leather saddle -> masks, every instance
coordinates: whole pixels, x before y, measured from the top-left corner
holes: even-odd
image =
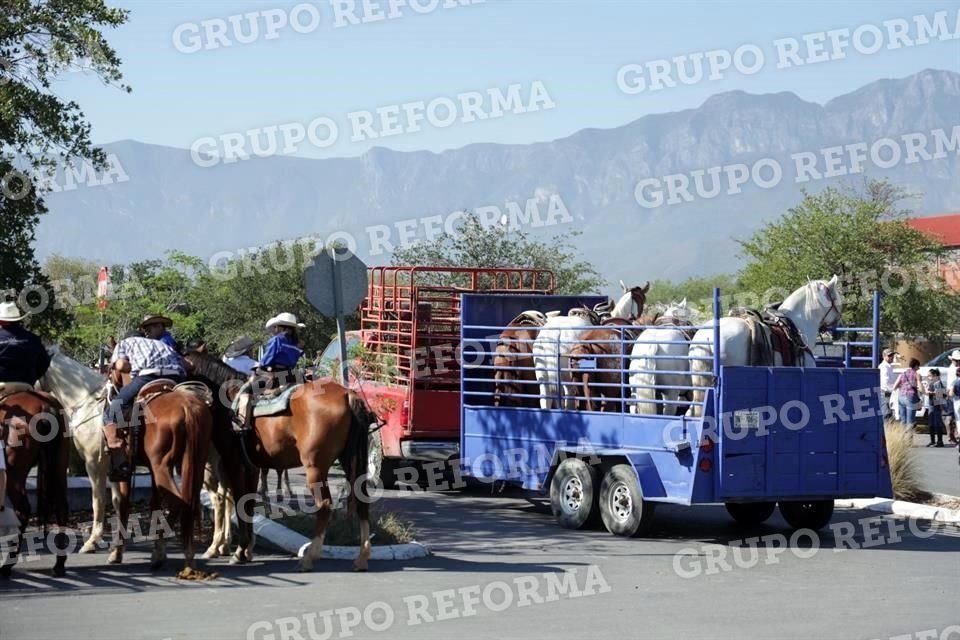
[[[740,318],[746,322],[750,330],[751,344],[748,365],[774,365],[776,353],[780,354],[783,366],[794,366],[803,362],[803,353],[808,349],[794,324],[776,308],[780,305],[776,302],[761,311],[747,307],[736,307],[730,310],[727,316]]]

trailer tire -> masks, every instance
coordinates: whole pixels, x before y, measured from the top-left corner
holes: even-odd
[[[729,514],[738,524],[746,526],[755,526],[761,524],[770,518],[774,512],[776,507],[776,502],[753,502],[749,503],[725,503],[725,507]]]
[[[652,525],[654,508],[655,504],[644,500],[638,479],[633,467],[628,464],[618,464],[611,467],[604,475],[600,488],[599,498],[601,518],[608,531],[616,536],[631,537],[648,533]]]
[[[560,463],[551,480],[550,487],[550,499],[551,509],[559,524],[566,529],[583,529],[596,522],[598,514],[597,490],[599,483],[599,471],[578,458],[567,458]]]
[[[828,525],[831,521],[834,509],[834,500],[807,501],[792,501],[779,503],[779,509],[782,516],[793,529],[804,529],[819,530]]]
[[[385,489],[396,489],[396,460],[384,457],[382,438],[379,430],[370,434],[368,445],[368,465],[367,472],[369,481],[376,484],[380,484]]]

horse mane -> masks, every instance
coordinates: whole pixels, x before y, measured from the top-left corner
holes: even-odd
[[[247,376],[241,372],[224,363],[215,357],[203,352],[193,352],[184,357],[192,366],[191,374],[196,377],[205,378],[216,385],[222,385],[232,380],[245,380]]]

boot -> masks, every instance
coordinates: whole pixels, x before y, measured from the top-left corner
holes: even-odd
[[[129,479],[130,475],[130,466],[123,440],[119,437],[117,425],[114,423],[104,425],[104,434],[106,438],[108,451],[110,458],[111,467],[108,476],[109,481],[118,482]]]

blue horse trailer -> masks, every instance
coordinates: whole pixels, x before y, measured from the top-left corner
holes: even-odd
[[[893,496],[884,437],[878,369],[878,296],[874,300],[873,326],[835,330],[832,356],[815,367],[721,366],[715,353],[701,403],[691,411],[692,399],[679,402],[679,410],[670,412],[666,401],[656,399],[657,411],[640,411],[632,393],[637,386],[663,391],[663,385],[630,385],[628,378],[629,345],[624,345],[619,408],[610,412],[517,406],[495,406],[493,356],[499,334],[510,319],[528,308],[546,312],[565,308],[566,299],[544,296],[521,298],[499,295],[469,294],[462,297],[461,320],[463,365],[461,372],[462,411],[461,452],[465,474],[486,481],[503,481],[549,494],[552,510],[562,527],[581,528],[600,518],[612,534],[628,536],[647,532],[657,503],[689,505],[723,503],[735,521],[757,525],[771,516],[776,506],[791,527],[818,529],[830,523],[835,498]],[[719,292],[715,291],[712,329],[718,342]],[[524,396],[537,397],[540,386],[528,384]],[[696,390],[692,376],[683,391]]]

